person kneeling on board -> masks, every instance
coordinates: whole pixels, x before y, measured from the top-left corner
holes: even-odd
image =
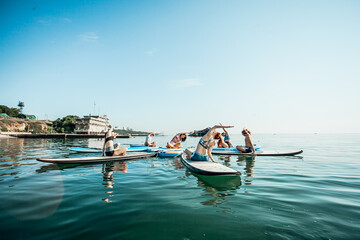
[[[150,147],[156,147],[157,142],[156,141],[152,142],[152,137],[156,136],[155,135],[155,132],[151,132],[146,138],[145,140],[145,144],[143,145]]]
[[[218,162],[213,159],[213,158],[211,153],[212,149],[215,145],[215,140],[219,139],[219,136],[221,139],[221,134],[216,131],[215,129],[220,128],[230,128],[234,126],[222,126],[216,125],[210,129],[200,140],[194,153],[191,149],[186,149],[185,152],[187,156],[188,159],[195,161],[209,161],[209,159],[213,162]]]
[[[103,157],[104,155],[109,156],[122,156],[126,154],[127,148],[119,148],[119,144],[116,144],[114,147],[114,143],[113,141],[116,137],[115,132],[114,134],[112,126],[109,126],[109,130],[105,133],[105,139],[102,151]]]
[[[222,134],[218,132],[214,137],[214,139],[218,139],[217,146],[219,148],[229,148],[228,144],[224,142],[223,137],[222,139]]]
[[[230,140],[230,138],[229,133],[225,130],[227,129],[223,128],[224,133],[223,131],[222,136],[224,137],[224,141],[228,146],[229,148],[233,148],[233,146]]]
[[[186,140],[187,136],[186,134],[190,134],[194,132],[187,132],[189,133],[183,132],[185,133],[179,133],[174,136],[171,141],[167,143],[167,148],[176,149],[180,149],[181,147],[181,142],[184,142]]]
[[[242,134],[245,138],[245,146],[236,146],[236,149],[241,152],[244,153],[248,153],[255,154],[255,148],[253,142],[252,136],[250,131],[246,128],[244,128],[242,132]]]

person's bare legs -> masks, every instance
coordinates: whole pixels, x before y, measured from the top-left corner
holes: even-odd
[[[179,149],[181,148],[181,143],[176,143],[178,144],[175,144],[174,148]]]
[[[112,156],[124,156],[126,154],[127,148],[123,148],[119,149],[115,149],[114,151],[114,155]]]
[[[185,149],[185,151],[184,151],[187,156],[187,159],[190,159],[194,151],[189,149]]]
[[[231,142],[229,141],[225,141],[225,143],[227,143],[229,148],[233,148],[233,146]]]
[[[172,149],[175,148],[173,145],[168,142],[167,144],[167,148],[168,148]]]
[[[246,150],[244,146],[236,146],[236,149],[241,152],[244,153],[246,152]]]

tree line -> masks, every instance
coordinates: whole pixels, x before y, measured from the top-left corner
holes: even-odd
[[[0,105],[0,113],[4,113],[6,114],[10,117],[19,117],[20,113],[20,110],[17,108],[10,108],[4,105]]]

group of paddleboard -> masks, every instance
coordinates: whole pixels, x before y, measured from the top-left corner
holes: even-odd
[[[53,163],[73,164],[74,163],[90,163],[112,161],[118,161],[133,160],[150,157],[176,157],[181,155],[181,163],[193,172],[204,175],[240,175],[240,172],[225,166],[214,160],[212,154],[233,155],[274,156],[291,156],[302,153],[302,150],[290,152],[264,151],[259,150],[259,146],[254,146],[251,132],[245,128],[242,130],[242,134],[245,138],[245,145],[233,147],[229,134],[225,129],[234,127],[221,125],[216,125],[209,129],[207,133],[201,137],[195,149],[186,148],[184,151],[181,147],[182,142],[186,141],[187,135],[193,132],[182,132],[177,134],[166,144],[166,148],[156,147],[157,143],[151,139],[155,136],[155,132],[152,132],[146,137],[144,145],[140,146],[135,144],[130,144],[130,148],[120,148],[120,144],[114,142],[116,136],[111,125],[105,135],[105,139],[102,149],[71,148],[71,150],[78,152],[102,152],[102,156],[91,157],[69,158],[54,159],[42,158],[36,159],[39,161]],[[147,153],[125,154],[128,152],[135,152],[137,151],[148,151]],[[223,129],[223,133],[218,132],[217,129]]]
[[[216,162],[212,155],[212,151],[215,146],[217,146],[217,149],[222,148],[229,148],[239,151],[241,153],[255,154],[256,152],[251,133],[247,128],[242,129],[242,134],[245,138],[245,146],[240,145],[235,147],[234,149],[229,134],[226,130],[228,128],[232,128],[233,126],[216,125],[211,128],[208,131],[204,136],[202,136],[195,150],[189,149],[185,149],[185,152],[188,159],[195,161],[210,161]],[[121,148],[113,141],[116,137],[115,132],[114,134],[113,129],[110,125],[109,128],[105,135],[105,139],[104,144],[102,149],[103,155],[110,156],[122,156],[126,154],[127,148]],[[182,132],[175,135],[166,145],[166,149],[181,149],[181,144],[186,141],[187,135],[194,132]],[[156,147],[157,143],[151,139],[155,136],[155,132],[151,132],[146,138],[145,141],[144,146],[151,147]],[[223,133],[218,132],[217,129],[223,129]]]

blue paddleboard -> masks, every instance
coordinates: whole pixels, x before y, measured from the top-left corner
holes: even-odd
[[[167,150],[159,151],[158,154],[159,157],[165,157],[163,158],[170,157],[168,158],[180,156],[183,152],[183,149],[169,149],[171,150]]]

